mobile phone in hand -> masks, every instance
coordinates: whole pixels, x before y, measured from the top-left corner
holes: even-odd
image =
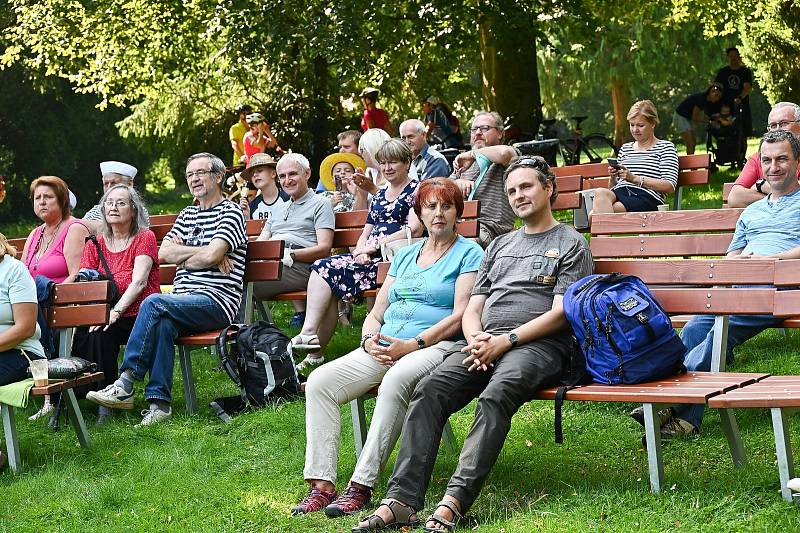
[[[616,158],[608,158],[608,165],[614,168],[620,168],[620,164],[618,162]]]

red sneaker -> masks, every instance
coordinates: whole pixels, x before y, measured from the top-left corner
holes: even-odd
[[[320,511],[337,499],[337,495],[336,491],[328,492],[312,487],[304,498],[292,511],[292,516],[296,516],[302,514]]]
[[[325,513],[328,517],[333,518],[352,514],[360,511],[368,505],[371,497],[371,490],[367,488],[361,488],[351,485],[349,485],[342,494],[332,503],[325,507]]]

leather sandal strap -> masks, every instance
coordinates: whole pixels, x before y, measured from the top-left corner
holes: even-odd
[[[457,521],[463,518],[463,516],[460,511],[452,501],[446,500],[442,500],[437,504],[437,508],[443,506],[449,509],[453,514]]]

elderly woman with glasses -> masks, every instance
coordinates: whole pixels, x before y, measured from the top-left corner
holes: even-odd
[[[100,202],[102,219],[100,233],[84,249],[78,279],[93,279],[95,271],[112,278],[121,297],[112,307],[107,325],[78,329],[73,346],[73,355],[83,357],[98,364],[99,369],[104,373],[104,380],[93,388],[99,390],[113,383],[118,375],[117,357],[121,346],[127,343],[142,301],[149,295],[160,293],[158,250],[154,233],[147,227],[144,204],[135,189],[126,185],[114,185],[106,192]],[[110,414],[110,410],[100,406],[100,421]]]

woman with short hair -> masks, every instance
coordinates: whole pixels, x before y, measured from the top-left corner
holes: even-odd
[[[310,486],[309,494],[294,508],[294,515],[324,510],[328,516],[335,517],[359,512],[369,500],[380,470],[388,459],[400,434],[407,406],[418,381],[442,362],[443,356],[456,340],[461,339],[461,318],[470,296],[483,253],[481,246],[456,234],[456,223],[464,208],[463,196],[457,186],[447,178],[434,178],[421,182],[413,208],[430,235],[427,239],[401,249],[393,260],[386,280],[378,293],[375,305],[364,321],[361,346],[348,354],[313,371],[306,385],[306,463],[304,475]],[[379,384],[378,395],[367,439],[348,487],[338,497],[335,486],[340,428],[339,406],[360,397]]]
[[[656,138],[654,131],[659,122],[657,110],[650,100],[642,100],[633,104],[627,116],[634,141],[624,144],[619,151],[617,167],[609,165],[610,189],[601,188],[595,189],[592,214],[630,212],[653,211],[665,201],[665,195],[676,190],[678,178],[678,157],[676,148],[672,142]]]

